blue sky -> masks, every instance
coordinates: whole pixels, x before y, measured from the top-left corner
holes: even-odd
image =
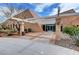
[[[59,5],[59,3],[53,3],[55,4],[50,3],[52,4],[47,4],[35,3],[37,4],[33,3],[8,3],[10,4],[5,3],[1,3],[0,6],[7,7],[8,6],[12,7],[11,6],[16,8],[17,9],[30,9],[34,11],[40,16],[48,16],[55,7],[56,9]],[[41,11],[40,12],[40,10],[41,10]]]
[[[60,7],[61,8],[61,12],[71,9],[73,9],[77,12],[79,12],[79,4],[77,3],[0,3],[0,21],[3,21],[1,20],[6,19],[4,16],[3,12],[2,11],[2,10],[9,11],[7,7],[13,7],[17,9],[17,10],[26,9],[30,9],[37,13],[37,15],[42,16],[51,16],[56,14],[57,12],[57,8]]]

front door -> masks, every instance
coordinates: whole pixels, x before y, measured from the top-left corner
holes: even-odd
[[[51,24],[45,24],[47,25],[43,25],[43,31],[55,31],[55,25]]]

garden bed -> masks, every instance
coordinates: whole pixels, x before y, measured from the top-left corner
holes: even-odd
[[[67,39],[62,39],[54,44],[64,47],[71,49],[78,51],[79,51],[79,47],[73,43],[73,40]]]
[[[9,36],[13,35],[17,35],[17,32],[12,30],[0,30],[0,37]]]

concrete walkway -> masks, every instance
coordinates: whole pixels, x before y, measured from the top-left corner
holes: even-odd
[[[29,40],[29,36],[24,37],[26,36],[22,37],[16,38],[11,38],[5,37],[7,38],[1,38],[0,36],[0,54],[3,55],[78,55],[79,53],[79,52],[69,49],[59,46],[55,45],[52,45],[49,43],[40,42],[35,39],[36,40]],[[45,39],[43,38],[42,38],[40,39]]]

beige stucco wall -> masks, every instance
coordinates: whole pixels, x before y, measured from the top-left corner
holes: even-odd
[[[41,24],[35,23],[31,23],[25,22],[24,25],[25,30],[26,29],[30,28],[35,32],[39,32],[43,31]],[[18,25],[17,21],[14,21],[10,20],[6,23],[5,24],[5,25],[10,27],[11,29],[13,26],[14,23],[16,25],[17,24],[18,29],[19,27],[19,23]]]
[[[41,28],[41,24],[35,23],[25,23],[25,29],[31,28],[32,30],[32,31],[36,32],[40,32],[43,31],[42,26]]]

